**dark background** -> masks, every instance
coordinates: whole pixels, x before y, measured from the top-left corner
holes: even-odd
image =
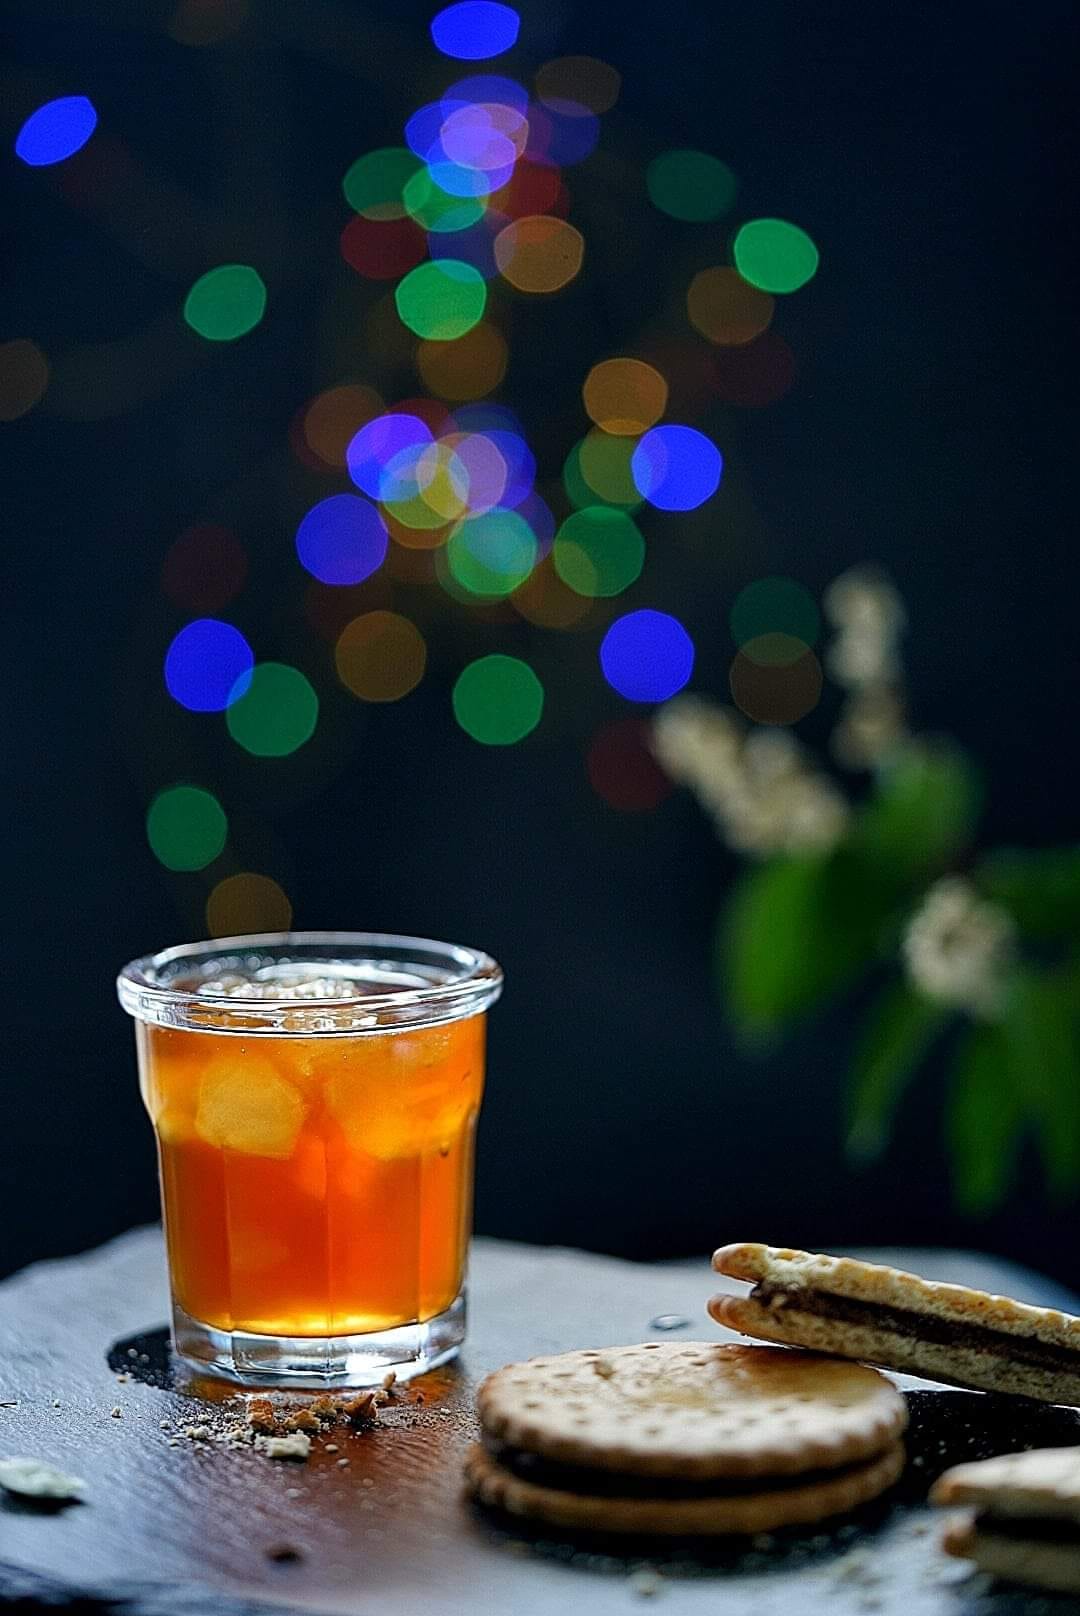
[[[4,336],[32,336],[53,359],[53,384],[39,408],[3,430],[7,966],[0,1149],[0,1269],[90,1245],[155,1213],[154,1153],[137,1094],[131,1031],[112,994],[115,971],[129,956],[202,932],[207,879],[162,870],[144,839],[145,804],[159,787],[187,774],[214,787],[229,808],[238,867],[270,870],[289,892],[298,926],[412,931],[486,946],[506,967],[508,990],[493,1018],[476,1215],[481,1231],[647,1256],[699,1251],[735,1237],[814,1245],[898,1241],[976,1244],[1024,1256],[1076,1284],[1075,1214],[1047,1207],[1032,1167],[1007,1210],[978,1225],[952,1214],[939,1145],[939,1074],[925,1072],[882,1166],[857,1175],[843,1163],[839,1112],[853,1016],[844,1004],[762,1062],[737,1052],[724,1025],[708,965],[716,906],[736,867],[685,793],[647,814],[618,814],[589,789],[582,754],[597,725],[628,710],[596,674],[597,622],[566,636],[446,610],[432,630],[428,677],[405,702],[373,710],[327,692],[317,741],[281,764],[240,760],[161,692],[161,654],[185,617],[160,596],[161,558],[189,522],[228,521],[249,549],[252,582],[230,617],[327,689],[327,656],[306,627],[291,535],[307,500],[336,486],[297,471],[287,449],[290,420],[318,388],[368,375],[359,319],[386,289],[343,285],[341,174],[363,149],[397,143],[406,116],[451,76],[426,39],[427,7],[254,1],[236,38],[197,50],[167,36],[171,4],[18,2],[10,10],[4,63],[10,133],[48,96],[86,92],[143,177],[106,210],[87,203],[101,177],[23,168],[5,141]],[[789,573],[817,592],[842,568],[872,557],[887,565],[909,604],[907,663],[917,721],[958,735],[982,761],[989,784],[985,839],[1039,845],[1075,838],[1077,153],[1071,142],[1077,62],[1074,6],[669,1],[650,6],[525,4],[518,76],[554,55],[587,51],[618,66],[624,83],[597,156],[566,177],[591,254],[588,273],[555,305],[513,308],[512,367],[501,395],[518,408],[552,474],[582,425],[577,390],[588,366],[645,327],[679,274],[718,260],[718,249],[648,210],[640,171],[655,153],[680,144],[717,152],[740,177],[739,217],[777,213],[809,229],[823,255],[817,280],[783,305],[781,330],[799,360],[795,387],[767,410],[713,410],[706,420],[729,460],[720,499],[651,547],[649,582],[626,600],[677,611],[698,641],[697,689],[725,696],[731,599],[754,577]],[[532,659],[549,690],[544,724],[518,747],[481,748],[451,722],[447,691],[464,661],[495,648]],[[271,290],[269,315],[249,337],[214,351],[181,328],[176,311],[195,276],[227,259],[260,263]],[[831,714],[823,708],[802,730],[820,740]]]

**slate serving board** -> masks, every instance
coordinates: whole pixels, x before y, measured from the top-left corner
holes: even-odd
[[[560,1616],[571,1601],[597,1616],[640,1610],[653,1592],[668,1616],[779,1616],[875,1612],[908,1616],[1033,1616],[1075,1608],[1075,1602],[988,1587],[935,1549],[939,1519],[922,1503],[929,1480],[950,1462],[1028,1446],[1080,1443],[1080,1413],[937,1388],[903,1378],[912,1403],[911,1460],[904,1483],[889,1499],[829,1528],[703,1551],[691,1544],[625,1551],[627,1545],[510,1528],[462,1503],[459,1476],[462,1450],[475,1435],[470,1395],[481,1374],[509,1360],[587,1345],[724,1336],[705,1317],[704,1300],[718,1286],[706,1263],[644,1266],[573,1252],[477,1241],[472,1264],[470,1341],[462,1364],[426,1377],[424,1404],[399,1401],[371,1434],[336,1436],[338,1455],[315,1451],[306,1466],[271,1461],[252,1452],[169,1444],[176,1426],[198,1423],[206,1408],[197,1395],[230,1396],[221,1384],[175,1382],[161,1328],[167,1295],[160,1233],[152,1229],[133,1232],[85,1257],[40,1264],[0,1285],[0,1405],[0,1449],[0,1454],[25,1453],[53,1462],[88,1480],[87,1502],[53,1513],[0,1502],[0,1609],[108,1610],[122,1616],[246,1616],[275,1609],[412,1616]],[[1033,1274],[965,1254],[892,1254],[927,1273],[1058,1305],[1071,1305],[1066,1294]],[[650,1322],[665,1315],[690,1321],[668,1334]]]

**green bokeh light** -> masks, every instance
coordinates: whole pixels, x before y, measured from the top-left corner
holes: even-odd
[[[757,636],[773,633],[787,634],[811,646],[816,643],[820,632],[820,615],[817,604],[809,591],[792,578],[772,576],[757,580],[744,588],[736,598],[730,613],[731,632],[736,643],[741,646]]]
[[[314,731],[318,716],[318,698],[311,684],[299,670],[284,664],[269,662],[255,665],[248,691],[227,709],[226,722],[230,734],[237,743],[258,757],[280,757],[292,753],[308,740]]]
[[[712,155],[696,150],[681,149],[667,152],[652,160],[646,172],[646,185],[651,200],[658,209],[679,220],[699,222],[715,219],[730,209],[736,194],[737,180],[728,166]]]
[[[733,255],[736,268],[746,281],[762,290],[774,293],[790,293],[805,285],[815,274],[819,264],[819,253],[811,238],[799,227],[781,219],[765,218],[749,221],[738,230],[733,243]]]
[[[342,185],[346,199],[354,211],[369,219],[385,220],[403,217],[406,211],[404,192],[409,181],[422,167],[420,159],[406,148],[380,148],[365,154],[356,160],[345,174]]]
[[[161,791],[151,802],[146,818],[147,837],[153,853],[166,868],[176,871],[200,870],[217,858],[224,848],[228,829],[226,815],[216,797],[204,788],[179,784]]]
[[[198,279],[188,293],[183,310],[184,321],[198,334],[210,341],[232,341],[252,330],[262,319],[267,304],[267,288],[257,271],[249,265],[226,264],[209,271]]]
[[[603,504],[630,510],[637,510],[644,501],[633,482],[630,468],[633,452],[638,440],[632,437],[618,438],[597,429],[570,450],[563,467],[562,479],[567,498],[578,509]]]
[[[544,700],[543,687],[530,666],[518,658],[493,653],[470,663],[459,676],[453,688],[452,700],[455,716],[460,726],[474,739],[486,745],[509,745],[521,740],[533,730],[540,721]]]
[[[583,479],[599,498],[606,503],[626,508],[637,508],[641,503],[641,496],[634,483],[631,469],[632,457],[638,441],[635,437],[626,435],[614,436],[597,428],[588,434],[579,446],[578,463]]]
[[[426,167],[421,167],[405,184],[402,195],[405,209],[418,225],[426,231],[438,234],[452,233],[469,228],[484,216],[487,206],[486,197],[457,197],[443,190],[432,178]]]
[[[556,536],[553,549],[553,561],[556,572],[566,585],[580,595],[590,597],[609,597],[619,594],[637,579],[641,572],[645,554],[644,540],[634,521],[625,512],[602,506],[593,506],[577,511],[564,521]]]
[[[519,587],[530,574],[537,560],[538,546],[534,533],[523,517],[513,510],[495,509],[461,523],[451,536],[446,548],[449,571],[458,584],[472,595],[493,598],[506,596]]]
[[[395,291],[395,301],[401,321],[419,337],[438,341],[453,341],[472,329],[483,317],[487,296],[486,283],[478,270],[471,265],[451,259],[424,262],[408,273],[399,283]]]

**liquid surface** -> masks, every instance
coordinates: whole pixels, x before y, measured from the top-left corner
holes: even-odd
[[[139,1027],[142,1094],[157,1131],[166,1235],[176,1301],[194,1318],[222,1329],[310,1337],[380,1330],[433,1317],[449,1306],[461,1287],[471,1220],[474,1131],[483,1086],[484,1016],[432,1027],[367,1035],[251,1037],[143,1025]],[[326,978],[302,971],[294,984],[283,981],[280,966],[275,977],[237,976],[235,997],[252,997],[313,997]],[[356,978],[333,978],[353,994]],[[388,992],[385,981],[366,992]]]
[[[414,972],[405,972],[388,963],[319,961],[310,965],[288,962],[277,962],[260,966],[253,964],[246,969],[224,970],[217,964],[212,973],[186,973],[172,978],[167,985],[176,990],[239,999],[300,1001],[325,999],[345,1000],[427,987],[448,978],[437,976],[425,977]]]

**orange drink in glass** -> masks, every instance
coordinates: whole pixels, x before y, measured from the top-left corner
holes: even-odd
[[[136,1019],[141,1089],[157,1138],[176,1350],[189,1362],[248,1384],[364,1385],[379,1382],[391,1368],[404,1379],[453,1357],[464,1335],[466,1258],[471,1221],[474,1136],[483,1087],[485,1012],[501,990],[501,972],[485,954],[420,940],[369,934],[300,933],[187,946],[132,963],[120,976],[120,999]]]

